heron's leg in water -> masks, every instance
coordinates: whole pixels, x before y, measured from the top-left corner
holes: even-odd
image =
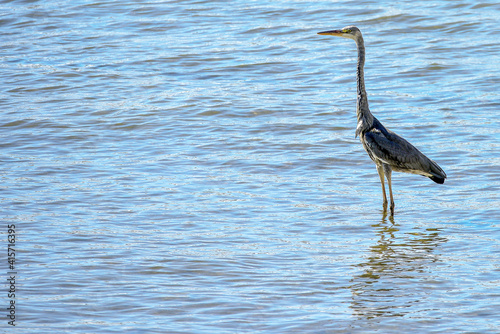
[[[387,207],[387,199],[385,190],[384,177],[384,169],[382,165],[378,165],[377,163],[376,167],[379,175],[382,188],[383,198],[383,206],[384,212],[386,211]]]
[[[387,179],[389,191],[390,199],[390,207],[391,215],[394,215],[394,211],[395,205],[393,197],[392,188],[392,180],[391,182],[392,171],[391,167],[387,165],[384,165],[384,170],[385,176]]]

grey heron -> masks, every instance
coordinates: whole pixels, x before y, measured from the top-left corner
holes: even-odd
[[[348,26],[340,30],[334,30],[319,32],[318,35],[326,35],[337,36],[352,39],[356,42],[358,54],[357,67],[357,127],[355,133],[355,137],[359,136],[361,142],[365,150],[376,165],[382,187],[384,213],[387,209],[387,200],[384,182],[384,177],[386,178],[389,190],[391,215],[394,215],[394,203],[391,180],[392,171],[411,173],[424,176],[439,184],[443,184],[447,176],[438,164],[427,157],[405,139],[393,132],[389,130],[376,118],[372,114],[369,109],[367,94],[365,89],[364,76],[365,52],[364,41],[360,30],[354,26]]]

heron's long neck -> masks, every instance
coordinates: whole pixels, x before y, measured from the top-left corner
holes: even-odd
[[[363,121],[367,124],[364,125],[370,125],[373,121],[373,117],[369,109],[367,94],[365,89],[364,74],[365,54],[365,50],[363,38],[359,37],[356,41],[358,53],[357,74],[357,113],[358,123]]]

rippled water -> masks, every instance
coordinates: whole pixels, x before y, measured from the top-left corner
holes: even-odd
[[[315,333],[376,332],[492,333],[500,331],[499,301],[500,133],[498,120],[500,69],[499,29],[500,5],[493,1],[300,1],[74,1],[5,1],[1,3],[0,102],[2,234],[7,234],[7,223],[16,225],[16,332],[23,333]],[[355,46],[353,41],[315,35],[320,30],[339,28],[353,23],[363,30],[367,49],[366,80],[372,113],[389,127],[405,137],[442,166],[449,178],[442,187],[419,175],[393,174],[396,203],[395,219],[383,216],[379,180],[374,166],[355,137]],[[3,286],[1,328],[7,328],[7,285]],[[0,272],[7,277],[6,238]]]

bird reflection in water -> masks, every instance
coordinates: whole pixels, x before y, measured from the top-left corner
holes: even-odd
[[[389,221],[385,215],[379,223],[372,225],[378,236],[378,241],[369,250],[369,255],[366,261],[356,265],[361,273],[352,277],[350,287],[352,294],[351,309],[359,318],[370,319],[382,316],[403,316],[410,312],[410,308],[418,302],[426,298],[426,284],[428,277],[430,264],[438,261],[438,257],[435,253],[435,249],[448,240],[439,236],[439,230],[434,228],[415,228],[411,231],[401,232],[399,224],[395,222],[393,217],[389,217]]]

